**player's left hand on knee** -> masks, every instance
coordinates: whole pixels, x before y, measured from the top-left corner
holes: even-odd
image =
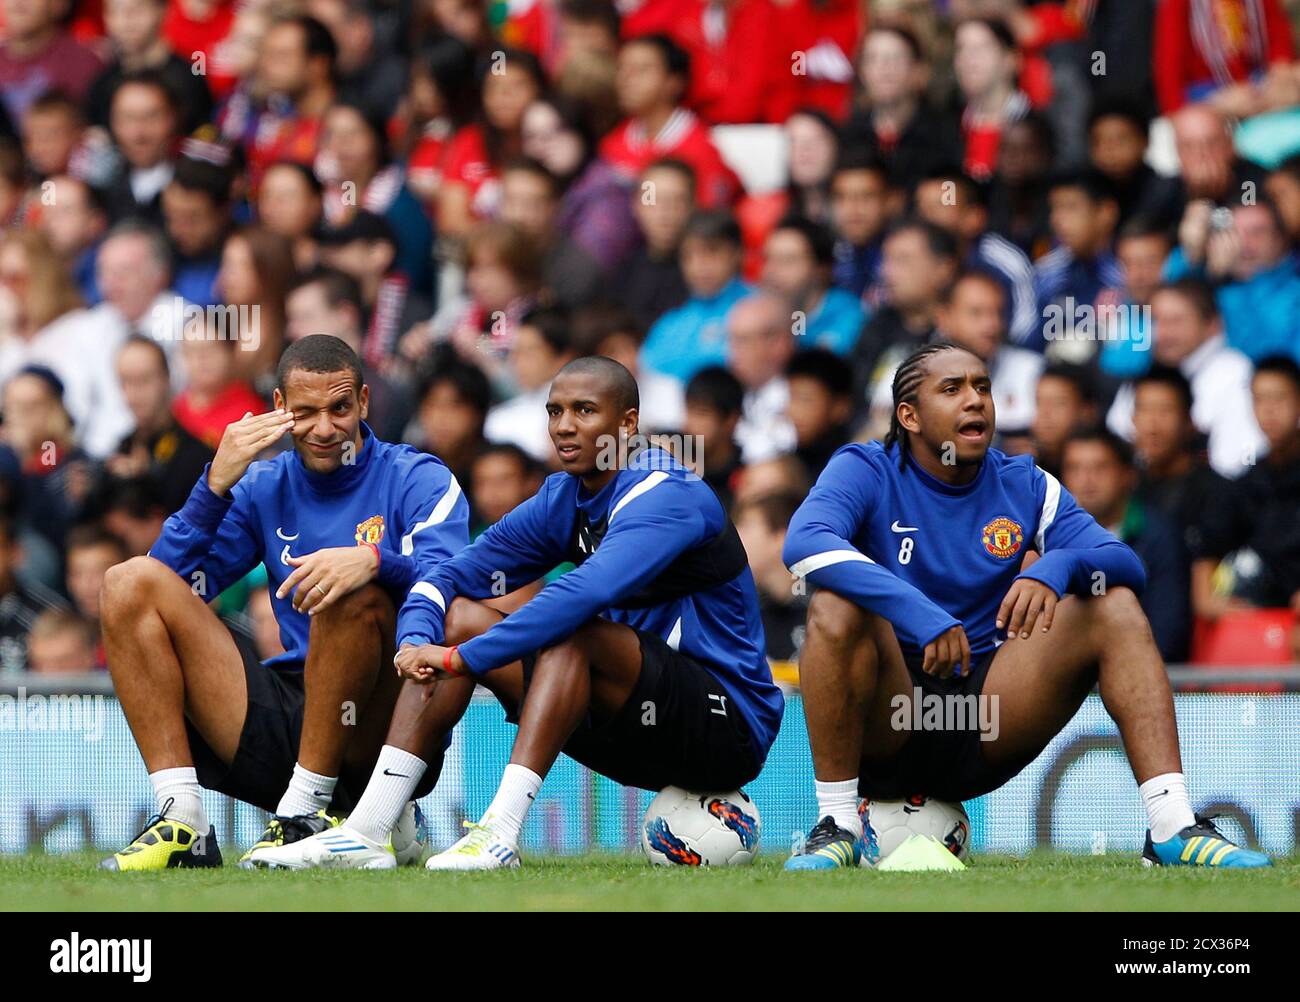
[[[276,591],[276,598],[281,599],[292,593],[292,604],[297,611],[313,615],[327,608],[343,597],[371,582],[377,573],[377,562],[375,552],[368,546],[326,548],[304,556],[288,556],[287,561],[294,569]]]
[[[1029,578],[1020,578],[1015,581],[1000,605],[996,618],[996,626],[1000,629],[1005,628],[1007,640],[1029,638],[1037,623],[1045,633],[1052,624],[1059,598],[1053,589],[1039,581]]]

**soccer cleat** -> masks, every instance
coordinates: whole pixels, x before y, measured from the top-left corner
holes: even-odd
[[[1142,855],[1143,866],[1184,865],[1223,868],[1256,868],[1272,866],[1272,861],[1265,854],[1237,846],[1226,838],[1213,823],[1215,815],[1207,817],[1195,814],[1195,824],[1184,828],[1174,838],[1155,844],[1148,830]]]
[[[127,847],[102,860],[98,866],[102,869],[121,872],[161,870],[171,868],[198,868],[221,867],[222,859],[214,829],[210,827],[206,836],[200,836],[196,830],[188,825],[165,816],[172,803],[169,799],[163,806],[162,811],[150,818],[141,832]]]
[[[370,870],[385,870],[397,868],[398,862],[390,842],[381,845],[342,825],[328,828],[315,834],[278,846],[271,846],[259,849],[251,864],[258,868],[272,870],[278,869],[295,870],[331,867]]]
[[[854,837],[852,833],[839,827],[831,816],[827,815],[820,820],[810,832],[802,852],[787,859],[783,867],[789,871],[818,870],[857,866],[861,859],[862,842]]]
[[[501,868],[519,868],[520,860],[516,846],[498,837],[490,822],[489,816],[479,823],[464,822],[464,827],[468,829],[468,833],[446,850],[430,857],[424,865],[430,870],[485,870]]]
[[[321,810],[315,813],[290,817],[273,816],[259,841],[242,856],[238,864],[239,868],[248,869],[257,868],[264,854],[269,850],[288,845],[339,825],[343,819],[334,817]]]

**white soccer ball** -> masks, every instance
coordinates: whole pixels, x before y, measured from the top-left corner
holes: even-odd
[[[425,852],[427,841],[423,816],[417,804],[412,801],[405,806],[391,834],[391,842],[398,866],[414,866],[419,864]]]
[[[879,850],[878,863],[885,859],[914,833],[934,837],[960,860],[965,863],[969,857],[970,825],[969,820],[961,804],[950,803],[923,796],[914,796],[902,801],[867,801],[864,806],[864,821],[873,830]]]
[[[750,864],[758,853],[761,830],[761,819],[756,805],[744,792],[708,793],[690,792],[678,787],[668,787],[657,794],[648,807],[642,826],[642,846],[651,862],[657,865],[718,866]]]

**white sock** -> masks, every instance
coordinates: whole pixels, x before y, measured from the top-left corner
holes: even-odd
[[[337,781],[337,777],[328,777],[316,774],[296,763],[293,772],[291,780],[277,807],[275,814],[280,817],[290,817],[313,814],[329,807]]]
[[[191,766],[166,769],[148,774],[155,792],[159,813],[172,820],[178,821],[191,827],[201,836],[206,836],[211,826],[201,796],[201,788],[198,782],[195,768]]]
[[[1139,791],[1148,815],[1152,841],[1159,843],[1176,836],[1180,830],[1195,823],[1194,813],[1189,802],[1183,773],[1170,773],[1154,777],[1139,785]]]
[[[344,826],[379,844],[385,843],[412,795],[427,766],[419,757],[393,746],[385,745],[381,750],[372,775],[363,793]]]
[[[524,819],[536,796],[543,779],[530,769],[516,764],[507,764],[502,780],[495,797],[484,816],[492,818],[491,825],[496,835],[513,844],[517,844]]]
[[[861,837],[863,829],[862,822],[857,810],[859,796],[857,778],[830,782],[815,781],[816,796],[818,804],[818,819],[830,815],[839,827],[852,833],[855,839]]]

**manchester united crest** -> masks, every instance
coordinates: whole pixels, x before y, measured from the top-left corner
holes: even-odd
[[[1020,551],[1023,540],[1022,526],[1006,516],[999,516],[988,523],[982,530],[982,542],[987,552],[994,557],[1005,559],[1013,556]]]
[[[383,537],[385,529],[385,523],[382,515],[374,515],[364,520],[356,526],[355,540],[358,545],[378,544]]]

